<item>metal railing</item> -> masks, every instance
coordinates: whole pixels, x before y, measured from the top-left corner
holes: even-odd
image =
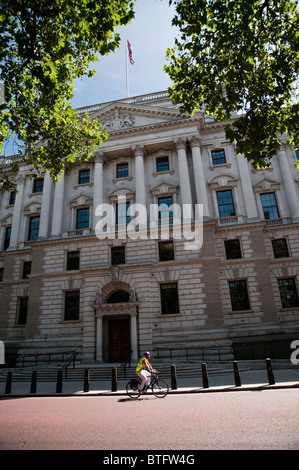
[[[37,367],[43,365],[43,366],[52,364],[57,365],[58,362],[62,368],[67,368],[72,362],[75,369],[75,359],[78,354],[78,352],[74,350],[69,350],[67,351],[55,352],[36,354],[20,355],[18,356],[17,367],[32,367],[33,363]]]
[[[189,361],[190,360],[199,360],[204,362],[208,359],[215,361],[226,361],[229,355],[235,359],[254,360],[264,359],[266,357],[270,357],[273,359],[289,359],[291,352],[290,346],[284,345],[256,345],[254,346],[235,346],[224,348],[185,347],[158,347],[154,348],[157,359],[171,359],[169,360],[177,359]]]

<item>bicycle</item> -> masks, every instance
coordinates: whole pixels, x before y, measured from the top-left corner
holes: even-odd
[[[152,390],[153,394],[158,398],[164,398],[168,394],[169,388],[168,384],[165,380],[158,378],[157,371],[154,373],[152,375],[149,386],[146,388]],[[141,382],[141,378],[135,378],[129,380],[126,386],[126,393],[132,398],[138,398],[143,393],[139,389]]]

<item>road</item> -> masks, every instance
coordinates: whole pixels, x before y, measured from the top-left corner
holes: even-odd
[[[35,397],[0,400],[0,450],[7,450],[142,450],[159,450],[170,451],[208,449],[212,450],[223,449],[274,449],[299,449],[299,424],[298,389],[247,391],[174,395],[169,395],[164,399],[159,399],[149,395],[134,401],[123,396],[91,397]]]

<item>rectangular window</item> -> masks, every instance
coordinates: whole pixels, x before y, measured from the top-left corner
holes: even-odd
[[[37,240],[39,232],[40,218],[40,216],[34,216],[29,218],[29,225],[28,240],[31,241]]]
[[[217,194],[218,207],[219,211],[219,216],[222,217],[226,217],[235,216],[235,210],[233,201],[232,192],[231,190],[225,190],[223,191],[218,191]]]
[[[159,219],[160,223],[166,222],[167,223],[172,224],[173,220],[173,211],[171,210],[170,209],[173,204],[173,200],[172,196],[165,196],[167,197],[162,197],[158,199],[159,211]]]
[[[65,294],[65,311],[64,320],[66,321],[77,320],[79,319],[80,299],[80,293],[79,289],[74,291],[66,291]]]
[[[16,192],[15,191],[11,191],[10,193],[9,200],[9,205],[14,205],[15,203],[16,196]]]
[[[169,161],[169,157],[167,156],[163,156],[165,157],[160,157],[156,158],[156,171],[159,172],[169,171],[170,170]]]
[[[116,177],[119,178],[124,178],[129,176],[129,170],[128,163],[123,163],[121,164],[117,164],[116,171]]]
[[[18,311],[17,324],[20,325],[26,325],[27,321],[28,305],[28,297],[21,297],[23,298],[19,298]]]
[[[163,242],[159,242],[159,246],[158,244],[159,250],[159,261],[167,261],[174,260],[174,248],[173,241],[167,241]]]
[[[178,290],[177,283],[165,283],[160,285],[161,301],[161,308],[162,314],[166,314],[179,313],[179,309]]]
[[[249,299],[248,294],[246,280],[238,280],[236,281],[229,281],[229,286],[231,299],[232,309],[233,311],[248,310],[250,309]]]
[[[80,253],[79,251],[76,251],[72,252],[68,252],[67,255],[67,270],[78,270],[80,266]]]
[[[224,149],[219,149],[221,150],[213,150],[211,153],[213,165],[217,165],[224,164],[226,163],[226,159]]]
[[[264,213],[264,216],[266,220],[271,219],[276,219],[280,217],[276,200],[275,193],[263,193],[265,194],[261,194],[261,200]]]
[[[33,185],[33,193],[38,193],[43,191],[44,179],[42,178],[37,178],[39,179],[35,179]]]
[[[111,263],[112,265],[125,264],[125,246],[118,246],[116,247],[112,247],[111,250]]]
[[[90,183],[90,170],[88,169],[84,169],[86,170],[80,170],[79,173],[79,179],[78,183],[81,184],[86,184]]]
[[[89,228],[89,208],[83,208],[77,210],[76,226],[76,230],[77,229]]]
[[[240,240],[238,239],[234,239],[236,240],[227,240],[224,242],[225,244],[226,259],[237,259],[242,258],[241,248],[240,245]]]
[[[5,233],[3,246],[3,250],[7,250],[9,247],[11,235],[11,226],[9,226],[5,228]]]
[[[0,269],[0,282],[4,281],[3,280],[3,277],[4,269],[2,266]]]
[[[284,237],[283,239],[278,239],[272,240],[272,246],[275,259],[276,258],[280,258],[289,257],[289,253],[288,248],[287,241]]]
[[[30,276],[31,270],[31,261],[24,261],[23,264],[22,275],[22,279],[28,279],[29,274]]]
[[[130,205],[129,201],[124,203],[117,203],[116,206],[116,226],[119,227],[123,226],[124,228],[130,221],[130,217],[128,214],[128,209]]]
[[[280,294],[282,306],[284,308],[290,308],[299,307],[298,292],[297,293],[296,283],[294,278],[287,278],[283,279],[278,279],[278,283]]]

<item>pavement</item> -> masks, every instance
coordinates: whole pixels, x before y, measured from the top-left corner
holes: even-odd
[[[273,370],[273,380],[269,380],[269,378],[267,370],[252,370],[240,371],[240,382],[236,381],[235,374],[227,371],[222,374],[208,376],[208,387],[203,388],[203,382],[201,377],[176,377],[176,387],[171,383],[171,379],[165,378],[169,385],[169,394],[196,393],[202,393],[244,391],[258,391],[274,389],[293,388],[299,388],[299,366],[297,367]],[[103,380],[89,381],[88,391],[84,391],[84,380],[80,381],[62,380],[62,392],[56,393],[56,381],[37,381],[36,386],[36,391],[31,392],[31,382],[12,381],[10,393],[6,393],[6,381],[2,379],[0,383],[0,399],[11,398],[29,397],[72,396],[107,396],[126,395],[125,389],[128,379],[118,380],[113,389],[117,391],[112,391],[112,382]]]

